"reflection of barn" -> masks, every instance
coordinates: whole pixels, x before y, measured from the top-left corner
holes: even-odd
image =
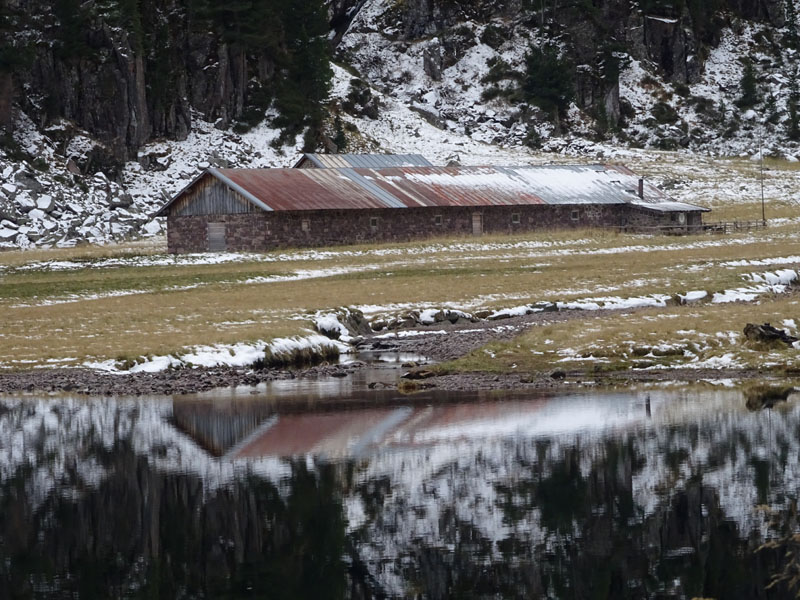
[[[208,169],[164,206],[157,214],[167,217],[169,252],[187,252],[213,250],[260,251],[283,246],[312,246],[375,241],[397,241],[454,234],[513,233],[556,228],[593,227],[635,228],[666,227],[678,232],[695,230],[701,226],[703,208],[675,201],[622,166],[607,165],[488,167],[434,167],[416,155],[381,156],[357,155],[305,155],[294,169]]]
[[[517,402],[446,404],[435,406],[384,406],[377,408],[277,414],[269,405],[255,402],[236,404],[190,401],[175,403],[173,410],[174,423],[211,454],[229,459],[243,459],[267,456],[286,457],[310,454],[331,457],[352,457],[382,448],[405,448],[438,443],[442,439],[457,439],[462,431],[467,435],[474,435],[473,426],[479,431],[491,430],[491,424],[537,413],[548,400],[542,399]]]

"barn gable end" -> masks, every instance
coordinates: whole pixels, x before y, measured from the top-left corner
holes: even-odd
[[[168,207],[169,214],[177,216],[212,215],[254,213],[262,210],[241,194],[210,173],[206,173],[191,185]]]

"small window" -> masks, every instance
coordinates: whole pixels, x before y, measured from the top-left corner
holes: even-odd
[[[442,215],[435,215],[434,218],[434,222],[436,226],[441,226],[443,222],[443,220]]]
[[[378,217],[371,217],[370,220],[370,228],[374,230],[378,228]]]
[[[301,224],[301,231],[306,232],[310,231],[310,219],[302,219]]]
[[[519,224],[520,222],[520,214],[518,213],[512,213],[511,218],[512,225],[513,224]]]
[[[571,220],[576,221],[578,221],[580,217],[580,211],[577,209],[573,209],[571,212]]]

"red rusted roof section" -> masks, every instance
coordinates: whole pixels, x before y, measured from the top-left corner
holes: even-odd
[[[220,169],[219,173],[247,191],[275,211],[300,210],[349,209],[386,208],[385,204],[350,179],[334,169],[305,170],[287,169]]]
[[[405,168],[300,170],[284,169],[221,169],[217,171],[221,176],[243,189],[273,210],[306,210],[423,207],[511,205],[542,204],[543,200],[511,170],[498,167],[403,167]]]

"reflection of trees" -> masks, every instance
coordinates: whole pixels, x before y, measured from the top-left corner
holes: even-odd
[[[589,448],[565,447],[545,460],[548,443],[538,443],[538,450],[513,457],[524,476],[500,479],[494,485],[497,505],[510,532],[501,540],[491,540],[481,522],[472,522],[453,507],[439,506],[435,538],[418,537],[410,540],[395,559],[408,593],[419,592],[427,598],[524,598],[536,597],[617,599],[655,597],[777,598],[791,597],[779,589],[765,590],[776,567],[775,554],[753,552],[759,540],[745,537],[723,511],[716,489],[705,484],[699,470],[680,490],[665,490],[662,502],[647,515],[634,502],[633,478],[649,466],[634,440],[614,440]],[[383,539],[392,521],[385,515],[377,515],[373,526],[362,527],[357,534],[369,542],[369,531]],[[685,452],[676,451],[663,458],[670,473],[692,458]],[[491,471],[477,460],[475,476]],[[418,507],[393,506],[397,510],[425,510]],[[590,464],[580,459],[591,454]]]
[[[245,475],[227,488],[208,493],[197,476],[163,474],[151,470],[145,457],[138,457],[121,443],[100,459],[110,473],[97,489],[87,490],[76,500],[53,494],[33,513],[26,497],[26,470],[0,486],[0,597],[19,598],[76,595],[82,599],[121,597],[143,598],[254,597],[285,598],[342,598],[346,593],[345,534],[336,473],[329,465],[310,471],[303,462],[292,463],[290,478],[278,488],[266,479]]]
[[[741,422],[725,417],[712,423],[625,432],[611,436],[581,436],[547,439],[480,439],[400,452],[389,451],[334,465],[296,461],[253,462],[241,471],[181,442],[159,414],[147,416],[144,404],[121,419],[124,410],[101,412],[101,418],[68,424],[65,409],[51,435],[32,436],[26,450],[36,459],[1,465],[10,475],[0,482],[0,598],[111,598],[357,598],[418,596],[422,598],[683,598],[790,598],[789,587],[783,584],[765,592],[774,572],[795,573],[782,556],[789,543],[752,552],[761,542],[757,529],[742,525],[758,501],[779,508],[786,498],[776,496],[776,480],[793,481],[799,435],[796,416],[772,422],[783,426],[766,452],[764,438],[753,426],[755,414]],[[773,513],[784,541],[792,542],[797,519],[779,521],[786,511]],[[20,406],[18,429],[37,430]],[[49,464],[59,464],[55,482],[41,483]],[[734,504],[729,486],[735,478],[744,501]],[[176,471],[193,461],[193,473]],[[11,416],[0,413],[0,426]]]

